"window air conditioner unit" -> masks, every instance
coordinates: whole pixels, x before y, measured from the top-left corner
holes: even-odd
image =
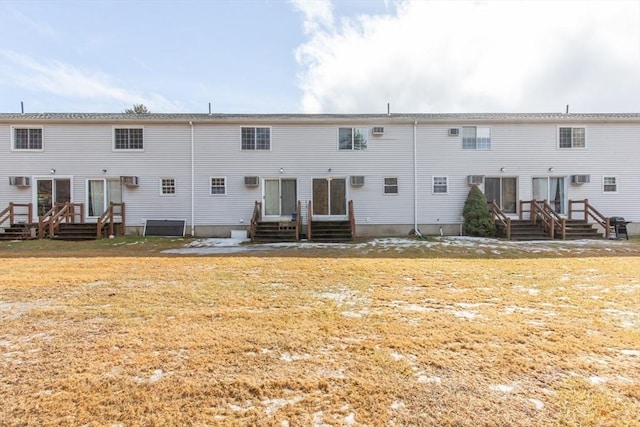
[[[458,128],[449,128],[448,131],[448,135],[451,136],[459,136],[460,133],[460,129]]]
[[[350,178],[350,182],[352,186],[363,186],[365,183],[365,177],[363,176],[351,176]]]
[[[138,187],[139,185],[139,178],[136,176],[122,176],[121,179],[122,184],[123,184],[128,187]]]
[[[484,179],[484,175],[471,175],[467,176],[467,184],[470,185],[479,185],[483,184]]]
[[[31,185],[30,179],[29,177],[21,176],[15,176],[13,177],[9,177],[9,184],[13,186],[24,187],[30,187]]]
[[[259,177],[257,176],[245,176],[244,179],[245,186],[250,187],[257,187],[259,184]]]
[[[380,126],[375,126],[377,127],[373,127],[372,131],[373,135],[383,135],[384,133],[384,127]]]
[[[571,179],[571,183],[579,185],[590,182],[590,175],[572,175]]]

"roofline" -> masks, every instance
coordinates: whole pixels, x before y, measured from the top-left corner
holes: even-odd
[[[0,123],[8,124],[21,123],[47,123],[51,124],[86,123],[136,124],[155,123],[161,124],[172,123],[214,124],[233,123],[289,123],[296,124],[319,123],[364,123],[387,124],[412,124],[416,122],[424,124],[501,123],[602,123],[614,122],[640,123],[640,113],[402,113],[380,114],[222,114],[160,113],[127,114],[117,113],[0,113]]]

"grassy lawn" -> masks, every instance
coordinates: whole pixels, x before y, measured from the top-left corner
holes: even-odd
[[[131,425],[402,426],[412,425],[457,426],[631,426],[640,424],[640,256],[635,250],[619,256],[516,256],[469,249],[468,256],[454,257],[413,252],[402,254],[309,249],[308,255],[289,249],[262,254],[209,257],[166,256],[159,250],[186,242],[120,240],[58,247],[61,242],[0,245],[0,426],[44,425]]]

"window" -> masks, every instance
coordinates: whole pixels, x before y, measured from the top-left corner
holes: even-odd
[[[559,142],[559,148],[586,148],[586,132],[584,127],[559,127],[559,134],[558,138]]]
[[[270,150],[270,127],[241,127],[241,150]]]
[[[433,179],[433,193],[448,193],[448,185],[447,181],[448,181],[447,177],[440,177],[434,176]]]
[[[13,144],[12,148],[15,150],[43,150],[43,128],[13,128]]]
[[[173,178],[161,178],[160,182],[161,186],[161,195],[175,195],[176,191],[175,179]]]
[[[603,192],[608,193],[616,193],[617,191],[617,177],[611,176],[607,176],[603,177]]]
[[[462,129],[462,150],[491,150],[491,129],[487,127],[464,126]]]
[[[358,150],[362,151],[367,149],[367,140],[368,128],[339,128],[338,133],[338,146],[339,150]]]
[[[226,178],[224,177],[213,177],[210,179],[211,191],[211,195],[226,195]]]
[[[485,177],[484,182],[484,190],[486,198],[488,202],[495,201],[499,208],[505,213],[516,214],[517,204],[517,177]]]
[[[144,149],[143,138],[143,128],[114,128],[114,150],[136,150],[140,151]]]
[[[384,177],[384,195],[398,194],[398,178],[396,177]]]

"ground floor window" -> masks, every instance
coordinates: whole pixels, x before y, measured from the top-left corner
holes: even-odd
[[[603,192],[608,193],[616,193],[617,191],[617,178],[613,176],[607,176],[603,177]]]
[[[383,190],[385,195],[393,195],[398,194],[398,178],[396,177],[384,177],[384,186]]]
[[[71,180],[67,178],[60,178],[56,179],[50,178],[36,178],[36,194],[37,214],[39,217],[43,216],[52,209],[55,203],[66,203],[71,201]]]
[[[484,188],[486,198],[490,203],[493,199],[501,210],[506,213],[517,213],[517,177],[485,177],[484,182]]]
[[[433,193],[448,193],[448,181],[447,177],[441,176],[434,176],[433,179]]]
[[[161,178],[160,184],[161,186],[161,195],[175,195],[176,191],[176,186],[175,179],[173,178]]]
[[[210,187],[211,195],[226,195],[226,178],[224,177],[211,177],[210,180]]]
[[[122,203],[122,188],[120,179],[91,179],[87,181],[87,201],[88,217],[97,217],[103,214],[111,202],[116,203]]]
[[[347,213],[346,190],[346,179],[342,178],[314,178],[312,182],[312,191],[313,215],[330,216],[345,216]]]

